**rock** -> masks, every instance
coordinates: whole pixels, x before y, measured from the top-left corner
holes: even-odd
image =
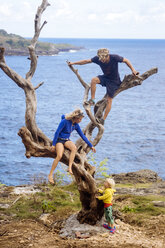
[[[75,232],[75,237],[81,239],[85,239],[90,237],[90,235],[89,234],[83,235],[79,232]]]
[[[125,173],[115,174],[111,174],[116,183],[148,183],[162,181],[162,179],[158,176],[156,172],[152,171],[153,170],[143,169],[145,170],[141,170],[134,172]]]
[[[165,202],[161,201],[153,201],[152,204],[153,202],[154,206],[159,207],[165,207]]]
[[[160,183],[159,184],[159,188],[161,189],[165,189],[165,181],[164,181]]]
[[[21,241],[18,243],[22,244],[26,242],[24,240],[19,240]]]
[[[116,221],[116,219],[118,219],[123,220],[123,218],[124,220],[123,215],[119,210],[113,209],[113,215]]]
[[[164,197],[165,193],[165,189],[162,189],[162,187],[159,187],[159,183],[153,183],[149,188],[145,187],[147,188],[142,188],[128,187],[122,188],[124,187],[116,187],[116,193],[119,194],[124,194],[137,195],[141,196],[146,195],[163,195]],[[120,202],[120,197],[119,200]]]
[[[5,208],[6,209],[10,207],[10,205],[9,204],[1,203],[0,204],[0,208]]]
[[[50,226],[51,223],[49,219],[50,215],[51,214],[47,214],[46,213],[42,214],[39,218],[39,220],[45,225]]]
[[[34,194],[38,192],[41,192],[41,190],[39,189],[40,188],[34,185],[26,185],[24,186],[18,186],[14,187],[12,192],[10,193],[13,194],[18,194],[16,195],[23,194]]]
[[[108,230],[103,228],[102,226],[105,220],[104,221],[104,217],[93,226],[88,224],[80,224],[78,220],[77,219],[77,214],[75,214],[71,216],[66,220],[64,227],[61,229],[60,234],[61,237],[68,237],[75,238],[75,234],[78,233],[82,238],[85,237],[85,238],[90,235],[92,236],[92,235],[109,232]]]

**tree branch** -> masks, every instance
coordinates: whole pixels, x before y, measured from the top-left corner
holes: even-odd
[[[27,83],[26,80],[13,70],[6,64],[4,56],[5,50],[3,47],[0,47],[0,67],[8,77],[10,77],[19,87],[24,88],[26,85],[27,87]]]
[[[85,89],[88,88],[90,89],[90,86],[86,83],[85,82],[81,77],[79,74],[77,69],[76,68],[75,70],[73,66],[68,64],[68,61],[66,61],[69,67],[74,73],[77,77],[82,85]]]
[[[151,68],[151,69],[147,71],[140,76],[136,76],[132,74],[128,75],[125,76],[121,84],[119,89],[116,92],[114,96],[114,97],[120,93],[121,92],[128,89],[133,87],[136,86],[141,85],[143,82],[145,80],[152,75],[158,72],[158,68]]]
[[[47,142],[48,144],[47,146],[41,143],[37,144],[34,140],[31,133],[27,128],[28,127],[23,127],[19,130],[18,134],[21,138],[26,150],[25,156],[28,158],[32,157],[30,156],[37,157],[48,157],[55,158],[56,156],[56,151],[54,152],[51,151],[51,147],[52,141],[47,138]],[[86,168],[84,169],[91,175],[93,175],[95,171],[95,168],[88,163],[85,156],[83,154],[79,154],[77,151],[74,161],[73,166],[75,169],[80,167],[80,164],[84,164],[84,168],[83,166],[82,169]],[[61,160],[61,162],[62,162],[68,166],[69,162],[69,158],[70,152],[69,150],[65,148],[64,154]]]
[[[83,106],[90,120],[99,128],[100,126],[96,120],[94,115],[92,114],[91,107],[89,103],[87,103],[89,91],[91,87],[86,83],[85,82],[81,77],[79,74],[77,69],[73,69],[75,68],[71,65],[68,65],[69,67],[74,73],[77,77],[80,82],[85,89],[83,102]]]
[[[30,69],[28,73],[27,71],[26,78],[26,79],[31,80],[36,70],[37,66],[37,60],[38,58],[35,53],[35,48],[41,31],[44,26],[47,22],[45,20],[41,27],[41,18],[42,14],[49,5],[50,7],[50,5],[47,0],[42,0],[42,3],[38,8],[37,12],[35,16],[34,24],[35,28],[35,32],[33,37],[31,41],[31,45],[28,47],[30,56],[31,63],[30,65]]]
[[[47,23],[47,21],[44,21],[44,22],[41,27],[40,29],[40,33],[43,28]]]
[[[34,89],[36,90],[37,89],[45,83],[43,82],[39,83]]]
[[[96,126],[98,129],[98,133],[93,142],[92,142],[94,146],[97,145],[101,138],[104,132],[104,127],[96,121],[96,117],[98,117],[98,113],[95,115],[92,114],[91,107],[89,103],[87,102],[88,98],[89,90],[90,90],[90,86],[86,83],[85,82],[81,77],[78,72],[78,70],[74,69],[75,68],[71,65],[68,65],[70,68],[74,73],[77,77],[80,82],[85,89],[83,102],[83,106],[88,116],[91,121],[91,122],[86,129],[85,134],[89,140],[90,138],[91,140],[92,133]],[[85,143],[80,138],[76,143],[78,150],[80,146],[87,154],[90,150]],[[92,125],[92,129],[90,128]]]
[[[102,137],[104,131],[104,127],[96,121],[96,117],[101,118],[103,115],[103,111],[105,110],[107,101],[106,99],[106,95],[104,96],[102,100],[98,101],[95,105],[94,110],[94,116],[92,113],[90,105],[87,102],[90,87],[81,77],[78,72],[72,65],[68,65],[77,77],[80,82],[85,89],[85,94],[84,98],[83,105],[88,116],[91,121],[86,127],[84,132],[88,139],[91,139],[92,134],[93,130],[97,127],[98,128],[98,132],[95,138],[92,143],[95,147],[97,145]],[[129,88],[139,85],[141,85],[144,80],[155,73],[157,73],[158,69],[157,68],[153,68],[139,76],[134,76],[133,74],[125,76],[122,82],[120,87],[116,92],[114,96],[114,97],[121,92]],[[76,145],[80,150],[80,146],[86,153],[90,152],[86,145],[81,139],[76,140]]]

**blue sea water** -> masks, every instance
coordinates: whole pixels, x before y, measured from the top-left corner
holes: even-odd
[[[141,86],[138,86],[120,93],[113,101],[112,109],[105,123],[105,131],[100,143],[96,146],[97,152],[95,156],[98,162],[108,157],[108,173],[115,173],[135,171],[141,169],[150,169],[156,171],[158,175],[165,179],[165,89],[165,40],[137,40],[103,39],[66,39],[44,38],[40,40],[58,43],[67,43],[85,47],[79,51],[64,52],[54,56],[43,56],[39,57],[37,70],[32,81],[35,86],[43,80],[45,84],[36,91],[37,97],[37,124],[47,136],[53,139],[54,133],[60,120],[60,116],[65,113],[72,111],[77,106],[82,108],[82,102],[84,93],[83,89],[78,80],[71,70],[67,67],[66,60],[73,61],[94,57],[98,49],[102,47],[108,47],[111,53],[120,55],[129,59],[137,71],[142,73],[154,67],[158,67],[158,73],[145,80]],[[25,149],[20,138],[17,134],[19,128],[25,125],[24,115],[25,113],[25,99],[23,90],[21,89],[0,70],[0,182],[9,185],[14,185],[27,184],[32,182],[34,176],[41,174],[48,175],[53,159],[45,158],[33,158],[27,159],[24,155]],[[9,66],[24,77],[29,68],[29,61],[27,57],[15,56],[7,56],[6,61]],[[84,80],[89,83],[92,77],[100,74],[100,69],[95,63],[76,67]],[[125,74],[130,74],[130,70],[123,62],[119,67],[120,74],[122,79]],[[97,85],[96,100],[100,100],[105,93],[105,88]],[[81,128],[85,127],[88,122],[88,118],[86,116],[81,123]],[[75,141],[78,137],[77,133],[72,133],[72,140]],[[57,169],[61,170],[62,166],[59,164]]]

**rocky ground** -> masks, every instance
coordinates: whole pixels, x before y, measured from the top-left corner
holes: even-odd
[[[115,222],[116,224],[116,231],[114,234],[110,234],[108,230],[106,230],[101,226],[104,222],[104,218],[95,226],[91,226],[87,224],[79,224],[76,218],[76,212],[65,219],[65,216],[55,216],[51,213],[44,213],[37,219],[18,219],[11,215],[6,216],[0,219],[0,248],[21,248],[25,247],[42,248],[48,247],[51,248],[62,247],[66,248],[89,247],[89,248],[96,247],[107,247],[118,248],[122,247],[141,248],[139,247],[148,248],[165,248],[165,214],[160,214],[157,216],[153,216],[145,221],[146,222],[139,226],[128,219],[131,215],[127,216],[122,215],[122,218],[116,218]],[[155,195],[160,196],[160,201],[153,202],[156,207],[157,203],[159,207],[164,208],[164,204],[165,188],[165,181],[161,181],[159,177],[150,181],[147,188],[143,187],[143,183],[140,187],[135,186],[134,188],[130,187],[124,188],[118,184],[117,191],[119,192],[116,199],[116,204],[119,205],[127,201],[131,195]],[[12,204],[18,201],[22,194],[27,195],[34,193],[39,190],[39,188],[30,186],[26,186],[22,187],[15,187],[9,191],[12,198]],[[1,187],[1,196],[7,194],[5,187]],[[0,206],[2,208],[8,208],[1,201]],[[120,182],[123,184],[124,174]],[[137,213],[130,213],[134,216]],[[144,173],[142,173],[143,177],[144,180]]]
[[[160,216],[162,217],[154,218],[148,225],[148,229],[140,227],[135,227],[116,219],[116,234],[110,234],[108,230],[104,230],[98,223],[97,230],[87,226],[83,224],[79,229],[75,230],[75,237],[68,237],[62,236],[58,233],[58,229],[52,226],[48,226],[39,221],[27,220],[21,220],[7,221],[1,226],[0,237],[1,248],[21,248],[26,247],[41,248],[50,247],[48,248],[62,247],[66,248],[87,247],[91,248],[96,247],[111,247],[118,248],[122,247],[141,248],[139,247],[148,248],[164,248],[165,246],[164,230],[165,216]],[[72,216],[72,224],[74,219],[74,228],[78,223],[76,224],[75,216]],[[65,225],[61,230],[65,229],[66,233]]]

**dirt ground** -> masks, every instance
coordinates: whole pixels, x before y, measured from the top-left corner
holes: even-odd
[[[110,234],[109,231],[93,235],[86,237],[69,239],[60,237],[57,229],[51,228],[44,225],[44,224],[34,220],[20,220],[5,221],[1,224],[0,233],[0,248],[21,248],[25,247],[40,248],[47,248],[45,247],[54,248],[95,248],[100,247],[117,248],[124,247],[131,248],[165,248],[165,243],[164,230],[165,216],[159,216],[159,218],[154,218],[152,222],[148,223],[148,228],[140,227],[135,227],[125,223],[120,220],[116,220],[116,234]]]
[[[10,212],[1,211],[0,226],[0,248],[47,248],[45,247],[54,248],[122,248],[165,248],[165,215],[163,211],[156,216],[153,215],[146,219],[143,216],[143,221],[141,225],[138,226],[137,221],[138,215],[134,213],[123,215],[124,218],[119,219],[116,217],[115,222],[116,228],[116,232],[113,234],[103,228],[101,223],[97,223],[99,228],[96,233],[92,228],[79,223],[75,226],[76,222],[71,222],[76,220],[72,217],[76,216],[76,212],[72,213],[63,213],[60,215],[58,211],[53,214],[42,214],[39,218],[35,216],[35,219],[29,218],[19,220],[17,216]],[[20,199],[22,192],[18,192],[13,195],[10,187],[1,187],[1,203],[0,207],[3,209],[10,207]],[[134,188],[136,194],[144,195],[144,190],[146,190],[148,194],[153,194],[157,196],[160,201],[164,200],[165,186],[162,182],[157,187],[153,186],[149,188]],[[128,197],[122,195],[115,199],[118,206],[122,209],[122,204],[132,207],[131,202]],[[68,233],[72,230],[72,235],[69,239],[65,234],[62,238],[60,234],[64,228]],[[28,194],[27,187],[16,187],[17,190],[27,190],[22,194]],[[124,193],[130,194],[134,192],[126,192],[131,189],[124,188]],[[22,200],[21,204],[27,203]],[[28,188],[31,194],[32,190]]]

